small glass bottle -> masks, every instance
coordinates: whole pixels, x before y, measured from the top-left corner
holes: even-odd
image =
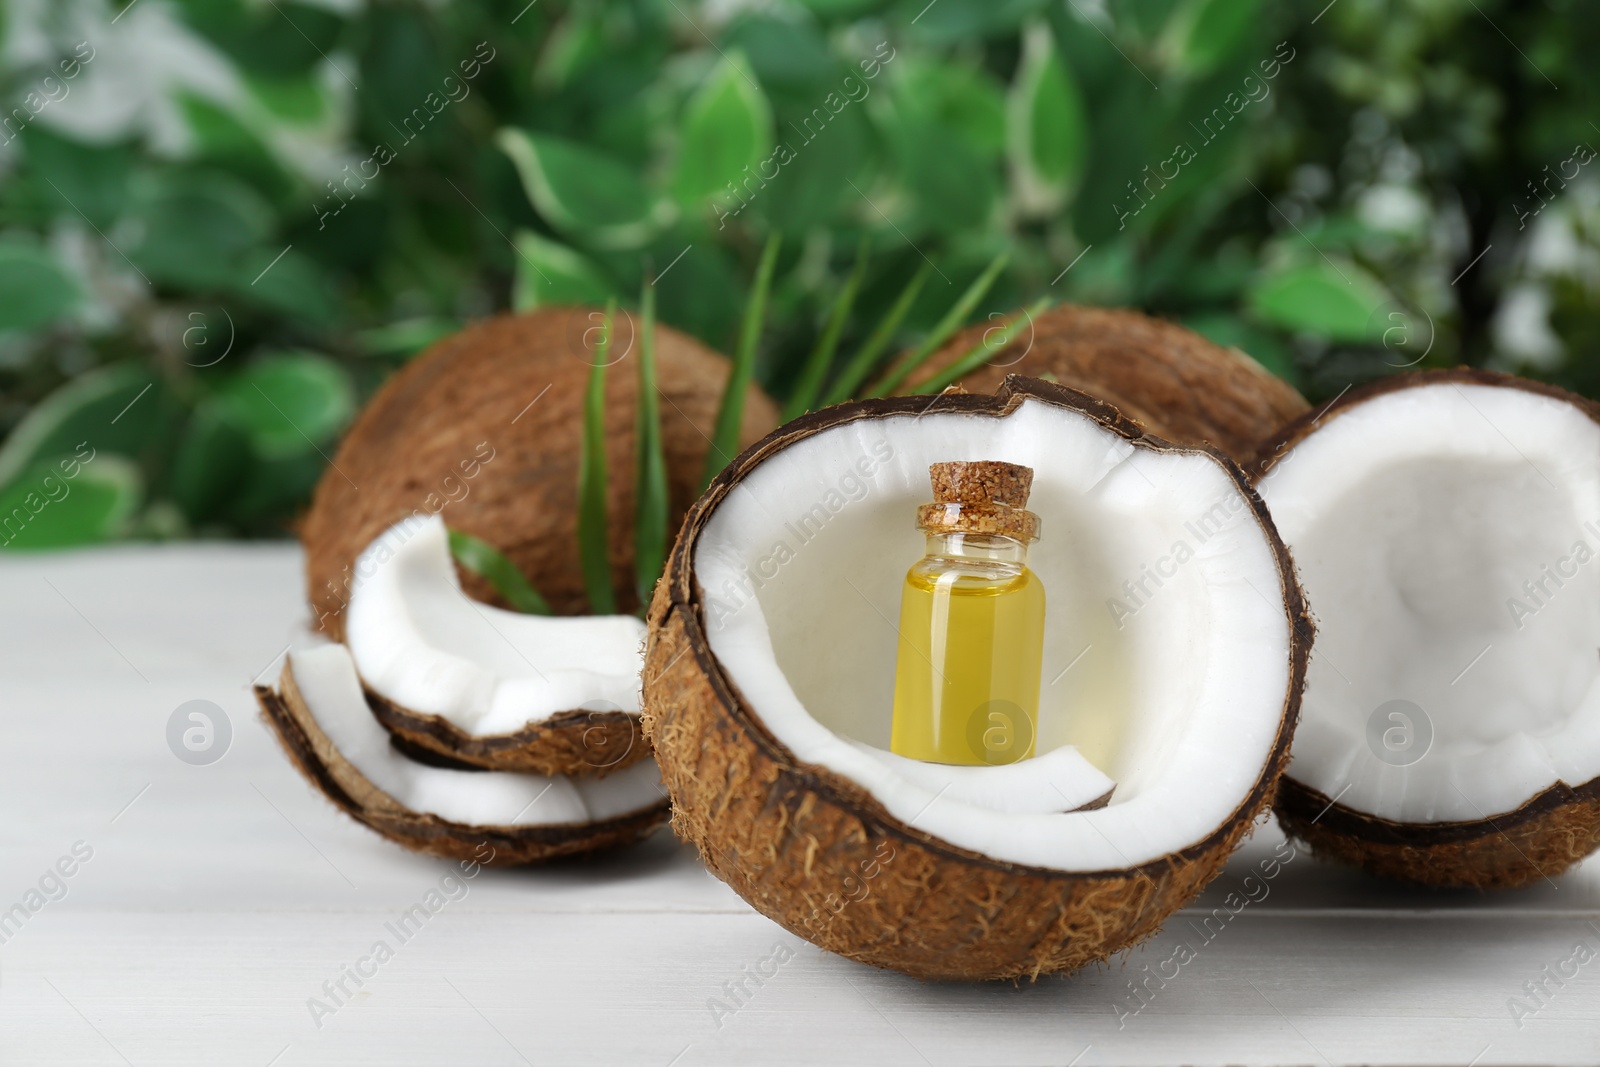
[[[1032,468],[998,461],[936,463],[929,468],[935,502],[918,507],[918,524],[926,536],[926,555],[907,572],[902,594],[891,744],[896,755],[944,764],[987,765],[1011,763],[1035,755],[1046,597],[1038,577],[1026,566],[1028,546],[1039,538],[1039,517],[1025,508],[1033,475]]]

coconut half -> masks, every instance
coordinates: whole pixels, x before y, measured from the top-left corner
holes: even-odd
[[[1295,719],[1311,635],[1287,553],[1241,470],[1215,450],[1168,445],[1084,393],[1013,377],[994,395],[956,394],[852,403],[803,416],[760,441],[723,472],[689,514],[651,606],[644,686],[646,726],[675,805],[674,829],[698,845],[707,866],[756,908],[796,934],[853,959],[929,978],[1006,978],[1074,969],[1142,939],[1213,878],[1269,799]],[[888,747],[899,597],[905,571],[924,551],[914,509],[929,498],[928,465],[945,460],[1004,460],[1034,468],[1031,507],[1045,528],[1029,559],[1049,594],[1037,751],[1072,746],[1115,789],[1104,808],[1065,812],[1040,801],[1051,775],[1016,774],[1024,765],[976,769],[992,784],[961,796],[860,747]]]
[[[639,724],[639,682],[645,626],[634,616],[538,616],[509,611],[472,600],[461,589],[442,518],[404,520],[383,533],[357,560],[355,582],[344,622],[347,643],[378,720],[412,745],[473,766],[547,774],[607,774],[630,766],[649,755]]]
[[[1347,393],[1326,410],[1293,424],[1262,449],[1260,491],[1293,553],[1320,628],[1292,759],[1277,805],[1283,825],[1322,853],[1395,878],[1444,886],[1512,886],[1558,874],[1600,844],[1600,407],[1553,387],[1488,372],[1457,370],[1407,374]]]
[[[1296,390],[1242,351],[1220,346],[1184,327],[1130,310],[1061,304],[1034,316],[1009,344],[995,351],[986,362],[959,380],[968,391],[992,392],[1011,374],[1042,377],[1103,399],[1156,435],[1179,444],[1211,444],[1244,464],[1260,442],[1309,407]],[[928,379],[992,336],[998,323],[977,324],[957,333],[908,378],[908,388]]]
[[[343,645],[331,644],[290,653],[276,691],[262,686],[254,690],[266,717],[294,764],[341,809],[384,836],[414,850],[455,859],[472,859],[492,865],[524,864],[628,843],[646,836],[667,819],[667,806],[654,762],[646,761],[606,778],[555,777],[458,769],[421,764],[400,753],[369,712],[352,659]]]

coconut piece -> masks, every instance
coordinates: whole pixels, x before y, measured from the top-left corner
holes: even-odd
[[[1146,937],[1213,878],[1268,801],[1293,728],[1311,635],[1288,555],[1241,470],[1217,451],[1161,443],[1097,399],[1046,383],[1013,377],[996,393],[862,401],[803,416],[763,440],[722,473],[688,515],[650,609],[644,688],[646,728],[675,804],[675,831],[698,846],[708,867],[760,911],[798,935],[850,958],[928,978],[1010,978],[1080,968]],[[881,748],[888,743],[901,573],[923,550],[912,516],[925,498],[929,464],[960,459],[1008,461],[1034,468],[1032,503],[1046,531],[1028,561],[1050,594],[1037,748],[1072,745],[1119,784],[1107,807],[1077,812],[1001,811],[977,797],[938,796],[854,742]],[[869,891],[818,925],[821,902],[866,878]]]
[[[407,848],[455,859],[471,859],[493,865],[523,864],[629,843],[648,835],[668,817],[655,764],[645,761],[607,778],[570,778],[444,768],[415,762],[394,749],[389,736],[369,714],[352,659],[344,646],[332,644],[290,653],[276,690],[256,686],[255,693],[266,717],[293,762],[312,783],[352,817]]]
[[[960,766],[933,763],[901,756],[858,741],[851,741],[852,746],[881,763],[887,770],[905,780],[905,787],[923,790],[926,806],[941,798],[1002,812],[1047,814],[1105,807],[1115,788],[1115,783],[1090,763],[1071,745],[1064,745],[1031,759],[991,766]]]
[[[1243,464],[1254,455],[1255,445],[1309,407],[1295,389],[1237,349],[1224,348],[1183,327],[1130,310],[1087,307],[1063,304],[1034,316],[1031,329],[1024,327],[1014,340],[958,382],[970,392],[993,392],[1010,373],[1042,377],[1090,394],[1114,406],[1152,433],[1179,444],[1212,444]],[[912,389],[978,346],[996,327],[991,323],[974,325],[956,334],[911,375],[903,389]]]
[[[1600,406],[1559,389],[1498,374],[1463,369],[1402,375],[1347,393],[1322,412],[1295,422],[1262,448],[1260,490],[1294,555],[1321,630],[1278,812],[1286,829],[1329,856],[1405,881],[1448,886],[1513,886],[1556,875],[1600,846],[1600,460]]]
[[[558,614],[588,613],[576,534],[578,475],[584,396],[602,312],[591,308],[554,308],[482,321],[438,342],[389,378],[354,421],[319,484],[300,531],[305,548],[308,592],[318,627],[340,641],[357,558],[378,536],[404,518],[441,514],[448,525],[491,543],[525,574]],[[696,495],[730,362],[673,328],[657,326],[655,350],[672,529]],[[604,432],[608,470],[609,557],[620,611],[638,607],[633,570],[635,454],[639,345],[633,316],[618,313],[605,387]],[[744,399],[741,448],[777,424],[776,408],[754,385]],[[466,572],[462,586],[476,600],[506,605],[485,580]]]
[[[645,625],[634,616],[557,617],[522,614],[475,602],[462,593],[441,517],[403,521],[385,532],[360,556],[345,625],[348,646],[376,714],[384,726],[413,745],[474,766],[548,774],[605,774],[628,767],[649,754],[639,727],[639,681]]]

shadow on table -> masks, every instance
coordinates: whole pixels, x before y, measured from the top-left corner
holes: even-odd
[[[675,873],[704,872],[693,847],[677,840],[668,829],[662,829],[643,841],[636,844],[588,856],[565,857],[541,864],[524,867],[502,868],[495,873],[502,878],[518,878],[546,885],[565,883],[580,885],[629,882]]]
[[[1368,874],[1358,869],[1319,858],[1301,842],[1288,842],[1273,823],[1260,828],[1230,859],[1224,871],[1188,908],[1210,912],[1233,894],[1249,899],[1252,907],[1275,912],[1390,912],[1394,911],[1497,912],[1509,910],[1560,913],[1593,909],[1600,900],[1600,864],[1576,868],[1561,876],[1518,889],[1500,890],[1449,889],[1410,885]]]

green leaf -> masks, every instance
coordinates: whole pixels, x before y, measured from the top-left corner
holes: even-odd
[[[602,304],[614,295],[614,287],[598,266],[584,256],[561,244],[547,239],[532,231],[522,230],[515,233],[514,244],[518,254],[511,304],[519,312],[545,306],[568,304]]]
[[[1384,323],[1375,320],[1374,315],[1389,299],[1388,293],[1378,281],[1351,262],[1336,264],[1318,260],[1267,273],[1253,286],[1247,298],[1252,311],[1264,321],[1289,331],[1317,335],[1336,342],[1369,343],[1381,340]]]
[[[182,89],[177,95],[177,101],[189,130],[195,158],[213,161],[223,166],[231,173],[245,178],[273,199],[281,199],[294,191],[298,183],[290,177],[256,131],[237,115],[201,94]]]
[[[635,499],[636,503],[635,554],[637,592],[642,611],[647,609],[655,585],[663,570],[667,545],[669,510],[668,481],[656,373],[655,328],[655,286],[647,283],[642,296],[642,326],[638,412],[636,423],[637,446]]]
[[[749,199],[749,204],[772,225],[786,233],[799,234],[821,228],[838,229],[841,217],[862,204],[858,190],[870,182],[868,175],[881,139],[869,120],[866,109],[853,103],[821,125],[818,117],[833,114],[824,103],[828,89],[777,102],[778,126],[784,146],[775,156],[782,168],[768,187]],[[716,205],[734,216],[743,211],[737,202]]]
[[[201,292],[247,283],[255,276],[246,272],[245,256],[264,242],[272,226],[272,211],[258,193],[225,174],[163,174],[140,187],[133,210],[143,226],[137,240],[125,246],[127,254],[151,280]]]
[[[1155,210],[1140,210],[1139,203],[1126,184],[1136,176],[1143,178],[1142,167],[1151,166],[1153,171],[1174,154],[1169,121],[1155,108],[1151,86],[1136,75],[1130,79],[1113,78],[1094,83],[1094,105],[1090,114],[1092,151],[1069,204],[1074,235],[1080,244],[1102,245],[1122,237],[1134,236],[1155,218]],[[1218,152],[1222,146],[1207,147],[1205,156]],[[1159,204],[1169,198],[1164,194],[1155,201]],[[1087,30],[1103,45],[1104,40]]]
[[[986,330],[979,342],[944,369],[910,391],[915,393],[928,394],[940,392],[986,363],[1010,344],[1023,330],[1031,327],[1034,318],[1053,305],[1053,298],[1046,296],[1035,301],[998,330]]]
[[[978,67],[953,63],[947,58],[923,58],[907,57],[897,73],[896,93],[901,107],[962,134],[965,141],[988,159],[997,159],[1005,145],[1005,105],[1000,87],[987,72]]]
[[[870,375],[920,293],[931,270],[931,264],[925,263],[908,283],[861,347],[848,361],[844,371],[824,398],[823,406],[829,406],[850,399],[858,388]]]
[[[736,334],[749,282],[740,265],[727,246],[676,232],[666,236],[646,250],[644,263],[653,264],[652,270],[666,270],[654,283],[657,306],[665,311],[660,320],[720,347],[726,338]]]
[[[544,92],[556,92],[564,89],[585,70],[598,63],[602,63],[612,54],[608,46],[603,10],[579,7],[568,10],[552,29],[539,52],[533,71],[533,84]]]
[[[91,225],[108,231],[120,216],[128,199],[134,154],[124,145],[89,145],[67,138],[36,123],[27,127],[22,139],[26,160],[26,175],[40,183],[38,194],[50,212],[78,223],[87,218]]]
[[[864,277],[868,259],[868,240],[864,238],[860,241],[853,271],[835,300],[824,328],[807,360],[791,395],[783,410],[782,419],[787,421],[810,409],[819,392],[834,357],[838,342]]]
[[[923,341],[876,385],[868,396],[882,396],[890,394],[967,320],[991,287],[1009,259],[1009,251],[1002,251],[972,283]]]
[[[235,425],[249,438],[254,452],[261,457],[287,457],[313,451],[330,442],[355,413],[355,393],[347,373],[340,365],[318,354],[300,352],[271,356],[247,367],[225,385],[217,394]]]
[[[1162,28],[1157,48],[1169,66],[1195,76],[1204,75],[1214,70],[1226,59],[1240,50],[1261,18],[1260,0],[1184,0]]]
[[[609,558],[608,485],[605,415],[605,382],[616,306],[609,303],[603,326],[597,339],[585,396],[579,471],[579,502],[577,528],[581,564],[589,607],[593,614],[613,614],[616,610]]]
[[[753,380],[758,343],[765,323],[767,301],[780,243],[780,236],[775,233],[767,238],[758,269],[755,284],[748,298],[741,328],[739,344],[720,404],[701,482],[702,491],[737,452],[745,398]]]
[[[914,2],[901,4],[900,11],[905,21],[911,23],[919,39],[959,48],[980,45],[984,38],[1011,37],[1025,17],[1044,5],[1038,0],[941,0],[937,3]]]
[[[830,20],[851,18],[865,14],[883,5],[883,0],[801,0],[802,5],[820,18]]]
[[[460,530],[448,529],[448,539],[453,558],[465,569],[483,578],[517,611],[528,614],[550,615],[551,610],[548,604],[511,560],[487,542]]]
[[[815,22],[773,5],[746,8],[729,21],[716,46],[722,52],[739,54],[756,75],[761,85],[770,93],[801,93],[815,104],[826,105],[823,99],[829,91],[838,91],[841,77],[847,70],[831,50],[826,31]],[[886,42],[879,48],[889,48]]]
[[[245,85],[256,101],[274,118],[286,124],[298,126],[315,126],[334,116],[336,103],[332,93],[313,76],[273,77],[263,74],[253,74],[247,71],[244,75]]]
[[[634,246],[647,239],[654,226],[654,199],[630,169],[612,158],[574,142],[542,134],[531,135],[509,127],[498,132],[495,143],[511,158],[532,205],[555,227],[569,233],[576,233],[607,247]]]
[[[358,342],[365,353],[370,355],[408,357],[422,351],[437,340],[459,331],[463,324],[457,319],[423,316],[400,320],[381,326],[360,331],[357,335]]]
[[[773,120],[771,106],[743,60],[731,55],[718,65],[705,85],[692,97],[687,106],[680,131],[677,160],[671,183],[675,197],[684,205],[697,205],[723,192],[729,183],[737,183],[746,167],[754,168],[773,148]]]
[[[82,295],[75,279],[44,249],[16,241],[0,242],[0,331],[19,331],[34,330],[47,325],[71,313],[80,303]]]
[[[117,536],[138,506],[143,491],[138,467],[118,456],[102,452],[85,463],[63,458],[35,464],[0,491],[0,547],[11,549],[46,549],[102,543]]]
[[[229,289],[260,306],[290,318],[321,326],[331,326],[337,321],[339,313],[334,287],[322,264],[291,247],[284,249],[259,248],[245,253],[241,259],[238,276]]]
[[[996,169],[984,151],[962,131],[929,118],[919,110],[901,107],[887,132],[897,165],[899,179],[912,196],[914,226],[942,233],[954,233],[988,225],[1001,190]]]
[[[174,454],[167,491],[188,519],[197,523],[218,517],[250,477],[252,461],[250,440],[231,418],[226,406],[215,397],[207,397],[196,407]]]
[[[1039,210],[1050,209],[1077,183],[1087,162],[1091,140],[1088,119],[1082,96],[1055,44],[1054,37],[1046,23],[1035,23],[1025,32],[1023,57],[1007,101],[1007,151],[1024,199]]]
[[[75,452],[83,443],[96,453],[114,452],[135,458],[146,454],[164,433],[170,413],[164,388],[147,368],[127,363],[86,372],[46,396],[19,422],[0,449],[0,485],[9,481],[25,468],[48,457]]]
[[[277,76],[327,74],[326,55],[339,50],[342,33],[349,24],[344,14],[324,5],[299,3],[265,4],[222,2],[215,0],[177,0],[184,26],[200,33],[239,67],[268,72]],[[113,6],[123,12],[131,11],[137,1],[118,0]],[[375,28],[384,28],[391,19],[377,20]],[[339,69],[349,69],[342,60]],[[363,40],[363,50],[371,46]]]
[[[258,536],[283,534],[286,516],[303,507],[319,480],[328,472],[329,464],[324,455],[308,447],[303,452],[266,456],[254,453],[245,481],[221,504],[227,522],[246,527]]]

